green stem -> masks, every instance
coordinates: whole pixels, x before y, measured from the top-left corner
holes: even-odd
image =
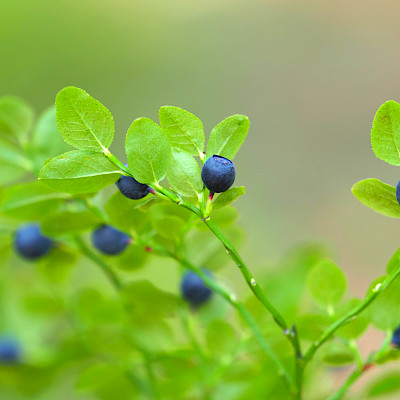
[[[157,400],[161,398],[157,385],[157,380],[155,376],[152,363],[149,356],[145,353],[143,353],[143,356],[145,364],[146,371],[150,389],[150,394],[152,399]]]
[[[202,269],[196,267],[185,259],[178,256],[163,248],[154,245],[153,249],[160,253],[170,257],[174,259],[187,269],[192,270],[201,277],[206,286],[210,287],[215,292],[230,303],[239,313],[249,326],[253,333],[261,348],[267,356],[273,360],[277,366],[279,375],[284,381],[289,390],[292,390],[292,384],[290,376],[281,362],[275,353],[265,340],[258,326],[251,315],[247,310],[243,304],[236,299],[235,295],[228,291],[212,278],[207,275]]]
[[[243,276],[247,284],[251,290],[257,298],[273,316],[278,325],[284,330],[287,330],[287,324],[282,316],[269,301],[256,281],[250,271],[233,246],[209,217],[203,220],[208,227],[220,241],[223,245],[229,255],[235,263],[239,269]]]
[[[360,378],[364,371],[364,369],[362,368],[357,368],[349,377],[345,382],[339,389],[338,391],[328,398],[328,400],[337,400],[341,399],[350,387]]]
[[[386,278],[383,282],[376,285],[372,290],[358,306],[353,310],[349,312],[340,318],[331,325],[320,337],[317,341],[312,344],[307,352],[304,357],[304,362],[307,363],[312,360],[315,353],[323,343],[327,341],[338,329],[350,321],[359,314],[371,304],[400,274],[400,263]]]
[[[185,307],[184,309],[182,309],[180,314],[183,327],[188,338],[196,354],[199,364],[199,368],[201,377],[201,381],[199,386],[205,400],[211,399],[208,387],[207,386],[207,373],[208,367],[206,362],[206,358],[202,349],[196,338],[191,325],[190,320],[188,313],[188,311]]]
[[[108,277],[113,285],[118,292],[123,287],[122,283],[118,277],[109,265],[104,262],[101,258],[88,247],[82,239],[82,238],[77,235],[76,234],[73,238],[76,244],[82,253],[90,259],[99,266]]]

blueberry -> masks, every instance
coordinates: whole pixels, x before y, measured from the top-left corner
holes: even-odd
[[[92,233],[92,241],[94,246],[100,251],[105,254],[114,255],[122,252],[130,242],[130,237],[124,233],[118,230],[111,226],[107,225],[102,225]]]
[[[140,199],[144,197],[150,193],[151,188],[145,184],[140,183],[136,181],[133,177],[129,176],[122,176],[116,183],[117,187],[124,196],[130,199],[136,200]],[[127,164],[124,165],[127,167]]]
[[[189,270],[183,277],[181,284],[181,291],[183,296],[185,300],[189,302],[191,305],[198,306],[208,301],[212,294],[212,290],[206,286],[201,278],[195,273]],[[205,272],[211,276],[211,274],[209,271],[205,271]]]
[[[394,346],[399,348],[400,346],[400,327],[398,327],[394,332],[392,337],[391,344]]]
[[[399,181],[396,188],[396,197],[399,204],[400,204],[400,181]]]
[[[19,361],[20,357],[20,348],[19,344],[15,339],[8,337],[1,337],[0,340],[0,362],[3,363],[13,363]]]
[[[49,252],[53,245],[53,241],[46,237],[41,234],[39,226],[36,224],[30,224],[22,227],[16,232],[14,245],[17,252],[22,256],[27,259],[33,260],[41,257],[45,255]]]
[[[211,193],[221,193],[229,189],[232,185],[235,179],[236,174],[235,167],[232,161],[226,158],[216,155],[212,155],[205,163],[202,168],[201,173],[202,180],[205,186],[209,189]]]

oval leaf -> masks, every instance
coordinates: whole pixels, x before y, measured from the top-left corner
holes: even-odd
[[[47,215],[51,211],[55,209],[69,197],[68,195],[57,192],[38,182],[31,182],[31,183],[16,185],[9,188],[4,195],[2,205],[2,212],[6,215],[21,219],[27,219],[29,220],[40,219]]]
[[[361,202],[375,211],[386,216],[394,218],[400,218],[400,206],[396,198],[396,189],[392,186],[384,183],[376,179],[367,179],[357,183],[352,187],[352,191],[355,197]]]
[[[205,140],[203,125],[201,121],[195,116],[189,112],[178,107],[168,106],[160,107],[159,116],[161,127],[168,137],[169,140],[172,147],[179,148],[191,154],[202,156],[204,150]]]
[[[330,260],[324,260],[313,267],[309,272],[307,276],[307,286],[311,294],[316,301],[322,305],[331,306],[337,304],[342,298],[345,293],[347,286],[346,277],[339,267]]]
[[[188,197],[196,197],[202,192],[203,184],[201,177],[201,172],[198,164],[192,155],[184,151],[174,148],[171,150],[171,162],[167,176],[169,183],[174,190],[183,196]]]
[[[26,139],[33,121],[33,111],[29,105],[24,101],[16,97],[10,96],[5,96],[0,99],[0,133],[6,137],[19,139]]]
[[[40,170],[48,159],[71,150],[70,146],[64,142],[57,126],[56,111],[55,107],[53,106],[44,111],[40,116],[35,126],[29,143],[28,152],[34,164],[34,171],[38,174]]]
[[[372,148],[376,156],[386,162],[393,165],[400,165],[400,104],[392,100],[391,100],[384,103],[378,110],[374,118],[371,134],[371,140]]]
[[[113,140],[115,131],[113,118],[109,110],[83,90],[75,87],[66,87],[58,93],[56,99],[57,121],[58,127],[65,141],[69,144],[79,149],[97,151],[103,151],[104,148],[109,148]]]
[[[210,135],[207,148],[207,159],[213,155],[219,155],[229,159],[233,159],[243,143],[247,135],[250,123],[247,117],[243,115],[236,115],[229,117],[214,127]]]
[[[245,194],[245,187],[241,186],[242,187],[236,187],[229,189],[223,193],[219,195],[215,201],[214,201],[212,206],[213,210],[215,210],[226,206],[230,204],[236,200],[240,196]]]
[[[168,170],[171,156],[171,149],[167,138],[159,126],[149,118],[139,118],[133,122],[128,131],[126,139],[126,150],[129,168],[132,172],[136,180],[142,183],[150,184],[158,182],[164,178]]]
[[[61,155],[52,159],[46,163],[40,173],[39,180],[56,190],[69,193],[91,193],[102,189],[116,182],[121,175],[121,171],[116,167],[101,153],[86,151],[75,150]]]

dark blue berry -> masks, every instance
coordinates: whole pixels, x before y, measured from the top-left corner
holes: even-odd
[[[208,301],[212,294],[212,290],[206,286],[201,278],[195,273],[189,270],[183,277],[181,284],[181,291],[183,296],[185,300],[189,302],[191,305],[198,306]],[[206,271],[210,276],[211,272]]]
[[[396,197],[399,204],[400,204],[400,181],[399,181],[396,188]]]
[[[394,332],[392,337],[391,344],[396,347],[399,347],[400,349],[400,327],[398,327]]]
[[[212,155],[205,163],[202,168],[201,173],[202,180],[205,186],[209,189],[211,193],[221,193],[229,189],[232,185],[235,179],[236,174],[235,167],[232,161],[226,158],[216,155]]]
[[[45,255],[49,252],[53,245],[53,241],[46,237],[41,234],[39,226],[36,224],[30,224],[22,227],[16,232],[14,245],[16,250],[19,254],[27,259],[31,259],[31,260],[39,258]]]
[[[92,241],[94,246],[100,251],[105,254],[114,255],[122,252],[130,242],[130,237],[124,233],[108,225],[102,225],[92,233]]]
[[[15,339],[8,337],[1,337],[0,340],[0,362],[3,363],[13,363],[19,361],[20,357],[20,348],[19,344]]]
[[[140,199],[144,197],[150,193],[150,187],[145,184],[140,183],[136,181],[133,177],[129,176],[122,176],[116,183],[117,187],[124,196],[130,199],[136,200]],[[127,164],[124,165],[127,167]]]

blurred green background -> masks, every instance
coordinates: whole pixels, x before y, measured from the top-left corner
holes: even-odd
[[[131,122],[140,115],[156,119],[160,105],[177,105],[192,112],[204,121],[207,132],[224,118],[235,113],[247,114],[252,124],[248,138],[236,159],[237,185],[246,185],[247,193],[237,204],[242,216],[241,221],[249,234],[244,257],[259,270],[300,242],[316,238],[329,244],[341,266],[350,277],[353,294],[362,295],[371,279],[384,273],[384,265],[400,243],[400,227],[397,221],[377,215],[357,202],[351,193],[351,186],[358,180],[373,176],[395,186],[400,176],[395,168],[376,159],[371,150],[369,135],[374,113],[386,99],[399,100],[400,45],[398,16],[400,3],[393,0],[372,1],[270,0],[204,0],[200,2],[184,0],[60,0],[55,2],[47,0],[0,0],[0,95],[13,94],[26,99],[39,111],[53,103],[56,93],[66,85],[82,87],[109,108],[114,115],[117,131],[113,151],[122,158],[125,133]],[[237,271],[228,270],[229,279],[242,285]]]
[[[266,258],[275,258],[300,241],[317,237],[330,243],[341,265],[351,277],[356,292],[361,295],[365,288],[360,278],[369,280],[380,272],[389,255],[399,245],[400,231],[397,221],[382,217],[361,206],[352,196],[350,189],[353,183],[367,177],[377,177],[393,185],[400,178],[395,169],[375,159],[370,148],[369,135],[373,116],[379,105],[388,99],[398,99],[400,62],[398,40],[400,29],[397,19],[400,4],[395,1],[304,1],[218,0],[197,2],[184,0],[46,1],[4,1],[0,1],[0,93],[22,96],[40,110],[54,102],[55,93],[68,84],[82,87],[105,104],[114,114],[118,135],[113,149],[120,157],[125,133],[132,120],[140,116],[156,118],[159,106],[167,104],[180,106],[198,115],[204,122],[207,131],[226,116],[236,113],[248,114],[252,123],[248,140],[236,159],[238,174],[236,184],[247,186],[247,195],[238,203],[249,237],[246,257],[254,264],[262,265]]]

